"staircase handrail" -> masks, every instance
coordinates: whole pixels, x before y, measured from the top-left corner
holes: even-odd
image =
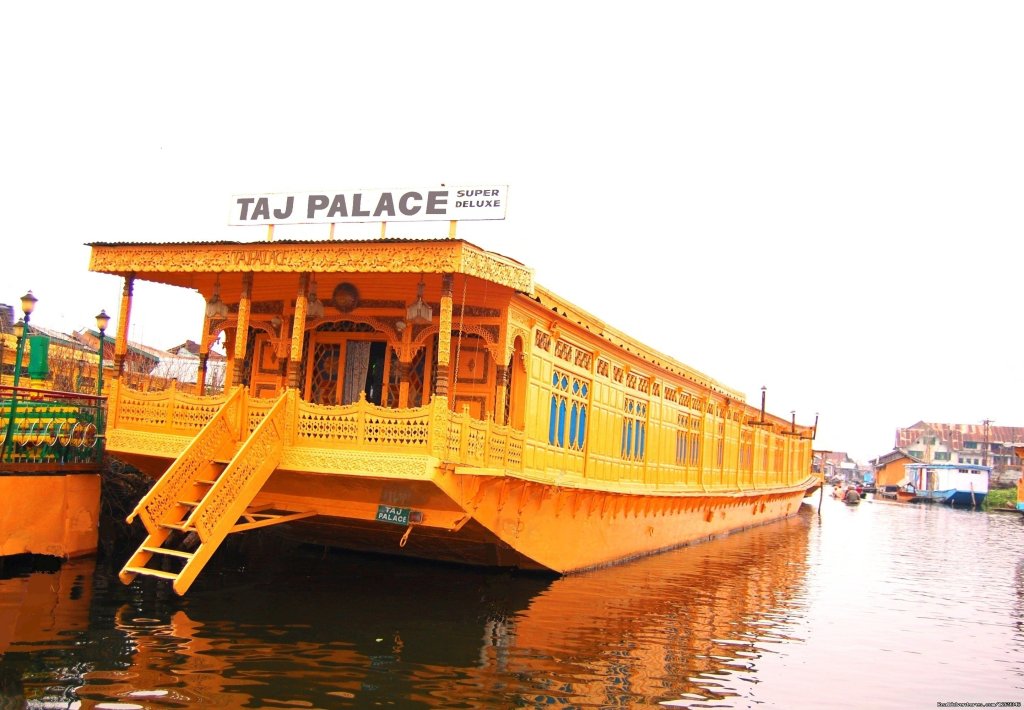
[[[152,531],[178,503],[181,491],[195,480],[195,473],[198,468],[208,464],[230,443],[237,442],[240,437],[241,413],[245,387],[237,387],[217,412],[202,428],[198,434],[138,503],[126,520],[130,524],[136,516],[140,516],[147,530]]]
[[[289,399],[294,396],[294,390],[286,390],[249,437],[244,442],[211,489],[189,517],[189,524],[195,527],[203,542],[226,535],[261,488],[278,463],[283,446]]]

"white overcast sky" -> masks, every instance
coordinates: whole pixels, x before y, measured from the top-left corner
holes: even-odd
[[[122,284],[116,277],[88,273],[88,241],[264,240],[265,229],[226,226],[231,194],[450,184],[508,184],[507,220],[460,223],[458,236],[532,266],[537,281],[616,327],[744,392],[754,405],[766,385],[769,411],[809,424],[820,414],[817,448],[846,451],[862,462],[893,449],[895,429],[920,420],[1024,426],[1021,331],[1024,178],[1024,4],[1019,1],[811,2],[240,3],[8,3],[0,12],[2,225],[0,301],[12,304],[29,288],[40,299],[32,322],[63,330],[91,327],[101,307],[116,317]],[[202,301],[139,284],[130,338],[163,348],[199,335]],[[389,237],[445,234],[446,223],[389,226]],[[278,238],[310,236],[278,228]]]

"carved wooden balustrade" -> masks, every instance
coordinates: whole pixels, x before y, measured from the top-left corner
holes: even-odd
[[[444,459],[467,465],[483,467],[522,470],[524,434],[505,426],[498,426],[492,422],[473,419],[465,409],[463,413],[451,413]]]
[[[521,471],[523,466],[524,433],[507,427],[472,418],[467,412],[452,413],[445,397],[434,397],[428,405],[416,408],[394,409],[375,405],[362,398],[353,404],[340,406],[320,405],[301,400],[296,390],[286,390],[282,397],[287,399],[282,438],[285,447],[318,448],[429,455],[450,463],[488,468]],[[157,435],[195,436],[236,393],[232,392],[215,396],[202,396],[171,390],[151,393],[132,390],[122,386],[118,388],[110,427]],[[251,397],[245,388],[239,388],[240,421],[245,423],[246,434],[254,432],[278,401]]]
[[[173,516],[173,511],[183,497],[182,492],[193,484],[203,470],[211,468],[211,461],[217,457],[226,458],[230,457],[230,449],[239,437],[239,415],[243,403],[242,390],[236,390],[227,397],[217,397],[223,406],[213,410],[209,419],[203,423],[192,417],[188,420],[197,425],[193,438],[184,452],[163,476],[164,485],[153,487],[139,502],[128,518],[129,523],[140,514],[147,530],[153,530]],[[159,410],[165,411],[164,428],[180,434],[183,429],[173,395],[165,401],[161,397]],[[130,390],[121,390],[120,394],[127,395],[129,411],[136,412],[147,408],[132,398]],[[194,412],[191,401],[181,406]],[[155,424],[149,421],[147,426],[151,427]],[[128,422],[135,421],[129,417]]]

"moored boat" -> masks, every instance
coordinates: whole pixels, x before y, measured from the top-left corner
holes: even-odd
[[[1024,475],[1018,478],[1016,486],[1017,493],[1015,506],[1018,511],[1024,512]],[[1015,454],[1019,457],[1024,456],[1024,446],[1015,446],[1014,449]]]
[[[107,425],[107,451],[153,477],[156,483],[134,510],[148,537],[120,574],[126,584],[140,574],[168,578],[182,595],[227,534],[286,522],[293,536],[340,547],[466,563],[568,573],[637,557],[792,515],[818,480],[810,474],[813,427],[771,415],[746,403],[744,394],[632,338],[535,283],[530,268],[453,236],[449,238],[177,243],[92,243],[90,269],[124,278]],[[201,320],[202,352],[198,391],[143,391],[131,385],[123,367],[134,284],[139,279],[200,291],[208,301]],[[222,333],[228,346],[227,387],[221,394],[200,392],[208,350]]]
[[[956,463],[950,464],[928,463],[912,463],[905,466],[907,474],[907,484],[903,487],[914,492],[915,500],[944,503],[956,507],[965,507],[980,508],[988,492],[989,478],[991,467],[973,464]]]
[[[918,499],[916,491],[904,487],[900,487],[895,492],[895,500],[902,502],[917,502]]]
[[[918,489],[912,484],[908,484],[899,488],[896,493],[896,500],[904,502],[948,503],[955,491],[951,490],[930,491]]]

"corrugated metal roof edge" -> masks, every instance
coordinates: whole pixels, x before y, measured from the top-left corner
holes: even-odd
[[[427,238],[403,237],[384,237],[386,238],[344,239],[313,239],[299,240],[295,239],[253,240],[242,241],[234,240],[214,240],[210,241],[200,240],[146,242],[142,241],[94,242],[86,242],[84,246],[173,246],[196,245],[216,246],[233,245],[254,245],[264,247],[274,244],[331,244],[354,243],[403,242],[463,242],[482,249],[478,245],[460,238],[432,237]]]
[[[92,247],[126,247],[130,246],[153,247],[206,246],[252,246],[266,249],[268,245],[278,244],[293,245],[339,245],[347,243],[358,244],[391,243],[442,243],[459,242],[472,247],[486,254],[491,254],[529,269],[525,263],[499,252],[487,249],[465,239],[444,237],[419,238],[411,237],[384,237],[386,238],[344,239],[310,239],[306,240],[286,239],[276,239],[272,241],[234,241],[234,240],[137,242],[132,241],[112,242],[87,242],[83,246]]]

